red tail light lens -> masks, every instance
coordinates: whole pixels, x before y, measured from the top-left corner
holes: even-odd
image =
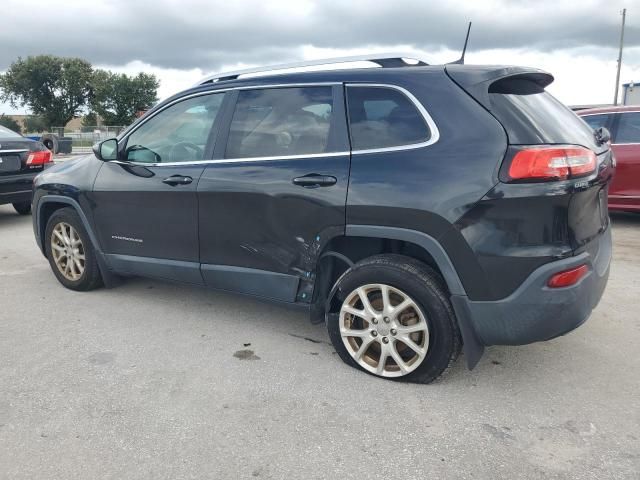
[[[551,288],[558,288],[567,287],[575,284],[588,273],[588,265],[582,265],[577,267],[554,274],[548,281],[547,285]]]
[[[31,152],[28,157],[26,163],[27,165],[31,165],[35,166],[39,165],[43,165],[52,161],[52,156],[51,151],[47,150],[45,151]]]
[[[512,159],[508,173],[510,180],[560,180],[587,175],[595,171],[597,162],[595,153],[587,148],[572,146],[546,146],[544,147],[529,147],[518,151]]]

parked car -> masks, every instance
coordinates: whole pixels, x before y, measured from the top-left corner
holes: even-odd
[[[581,325],[598,302],[607,282],[611,252],[611,238],[607,208],[607,187],[614,170],[610,149],[583,121],[544,90],[554,77],[531,68],[408,64],[400,58],[366,58],[382,67],[249,76],[245,71],[210,77],[154,107],[119,136],[96,145],[92,156],[52,168],[37,178],[34,202],[35,236],[57,279],[69,289],[84,290],[114,285],[118,276],[140,275],[252,295],[309,309],[312,321],[326,323],[333,346],[345,363],[377,376],[424,383],[433,381],[464,351],[468,367],[475,367],[486,345],[518,345],[555,338]]]
[[[52,153],[46,149],[42,143],[29,139],[3,126],[0,126],[0,204],[12,203],[16,211],[22,215],[30,214],[31,209],[33,178],[52,162]]]
[[[611,132],[611,143],[617,164],[617,172],[609,188],[609,210],[640,212],[640,106],[621,106],[619,107],[607,107],[584,110],[577,112],[594,130],[603,126]]]

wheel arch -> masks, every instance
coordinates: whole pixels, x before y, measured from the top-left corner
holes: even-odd
[[[119,278],[111,272],[93,229],[80,205],[75,199],[60,195],[45,195],[40,198],[34,213],[36,214],[35,224],[38,237],[37,239],[38,245],[42,252],[46,256],[45,240],[44,235],[47,223],[49,219],[57,210],[68,207],[73,208],[78,215],[86,231],[93,246],[95,252],[99,270],[104,284],[107,288],[111,288],[119,284]]]
[[[340,249],[332,250],[338,242],[357,238],[361,239],[398,241],[415,248],[417,252],[422,252],[422,256],[407,255],[422,261],[434,268],[442,277],[451,299],[452,306],[455,311],[463,341],[463,347],[468,368],[472,369],[481,358],[484,348],[477,335],[467,312],[460,308],[461,302],[455,300],[467,296],[465,289],[450,257],[437,239],[425,233],[409,229],[396,227],[361,225],[347,225],[344,236],[335,238],[328,242],[318,259],[317,276],[311,313],[311,319],[315,324],[325,320],[325,316],[331,314],[335,307],[336,282],[355,262],[372,255],[382,253],[398,253],[389,251],[380,251],[364,252],[364,257],[360,258],[350,256]],[[344,265],[336,272],[329,271],[329,277],[323,269],[322,261],[326,258],[333,258]]]
[[[360,225],[346,225],[345,235],[337,236],[327,242],[317,259],[317,267],[321,266],[324,259],[331,258],[349,267],[358,261],[373,255],[383,253],[400,253],[420,260],[434,268],[442,275],[450,295],[467,295],[462,283],[450,258],[440,243],[433,237],[425,233],[405,228],[382,226]],[[412,247],[409,252],[399,252],[394,249],[394,245],[384,241],[397,241],[395,245],[400,245]],[[318,293],[314,291],[314,300]],[[356,244],[356,248],[349,247]]]
[[[45,195],[39,199],[35,212],[36,216],[36,225],[38,236],[38,245],[45,254],[44,238],[44,234],[47,223],[52,214],[61,208],[72,207],[80,217],[84,227],[88,234],[96,252],[102,253],[92,227],[78,202],[72,198],[60,195]]]

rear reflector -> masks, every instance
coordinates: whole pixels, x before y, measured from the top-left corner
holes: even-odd
[[[558,288],[567,287],[575,284],[588,273],[588,266],[585,264],[577,267],[554,274],[548,281],[547,285],[551,288]]]
[[[508,173],[510,180],[560,180],[587,175],[595,171],[597,162],[595,153],[583,147],[571,146],[547,146],[539,147],[524,147],[516,153],[511,162]]]
[[[52,161],[52,153],[48,149],[44,151],[32,152],[28,157],[26,163],[28,165],[32,165],[36,166],[39,165],[43,165]]]

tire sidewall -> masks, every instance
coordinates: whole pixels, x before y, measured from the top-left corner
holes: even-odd
[[[54,274],[59,281],[67,288],[74,290],[87,290],[93,288],[96,276],[99,272],[94,249],[86,230],[78,214],[72,208],[64,208],[53,213],[49,219],[46,226],[44,239],[47,258]],[[78,280],[74,281],[67,279],[59,270],[55,262],[51,249],[51,237],[54,227],[60,222],[64,222],[72,226],[77,232],[82,242],[85,254],[85,268],[81,276]]]
[[[332,315],[327,315],[327,325],[330,338],[341,359],[350,365],[379,378],[401,381],[427,383],[435,379],[450,365],[453,356],[457,355],[455,342],[456,328],[453,322],[451,309],[442,292],[435,289],[419,275],[400,265],[392,264],[383,265],[375,264],[360,265],[347,272],[339,279],[336,295],[341,305],[345,298],[358,287],[368,284],[385,284],[398,289],[408,295],[417,303],[425,318],[429,329],[429,347],[426,355],[419,366],[409,374],[398,377],[381,377],[364,369],[352,357],[344,345],[340,331],[340,319],[339,310]]]

